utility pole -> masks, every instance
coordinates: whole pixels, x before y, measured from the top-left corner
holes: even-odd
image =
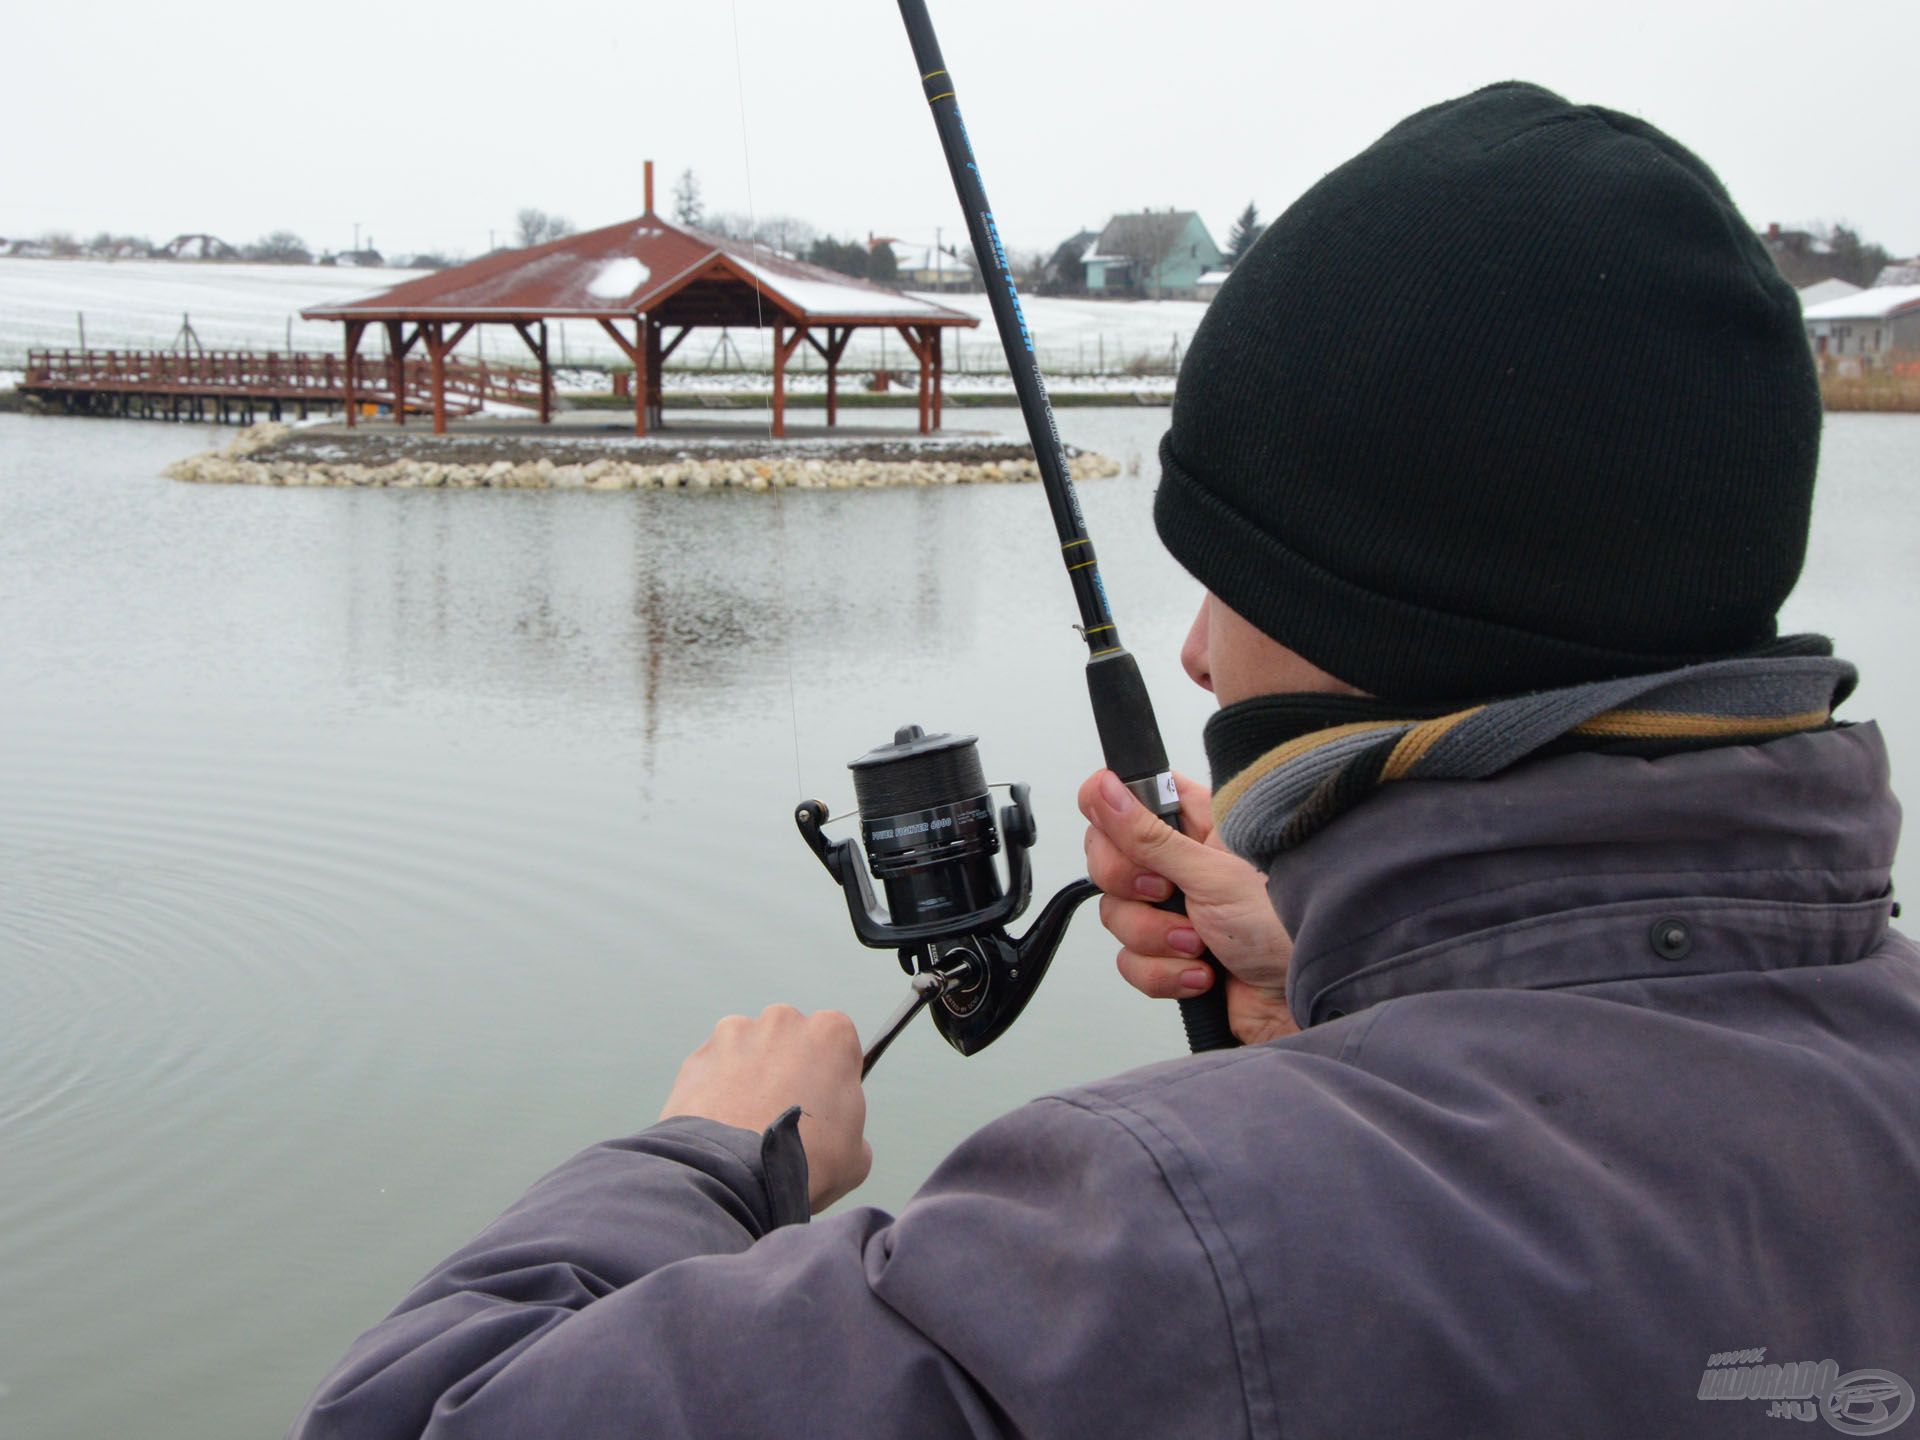
[[[353,249],[356,259],[360,248],[360,236],[361,222],[356,220],[354,223],[354,236]]]

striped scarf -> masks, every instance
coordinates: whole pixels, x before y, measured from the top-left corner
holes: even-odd
[[[1270,697],[1223,710],[1208,726],[1208,747],[1215,763],[1214,819],[1228,847],[1259,865],[1302,842],[1383,785],[1403,780],[1472,780],[1490,777],[1527,758],[1573,750],[1601,750],[1653,755],[1709,746],[1755,743],[1829,726],[1834,708],[1853,689],[1857,676],[1851,664],[1826,656],[1778,655],[1722,661],[1504,699],[1447,712],[1397,717],[1384,702],[1323,697]],[[1297,731],[1249,759],[1246,739],[1265,723],[1269,734]],[[1298,734],[1299,717],[1309,706],[1323,723]]]

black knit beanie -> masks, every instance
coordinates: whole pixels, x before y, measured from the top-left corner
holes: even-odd
[[[1510,82],[1417,113],[1312,188],[1273,224],[1220,289],[1182,366],[1154,510],[1167,548],[1216,595],[1263,630],[1338,678],[1389,700],[1480,699],[1665,668],[1763,646],[1802,565],[1821,426],[1820,398],[1796,299],[1710,169],[1643,121]]]

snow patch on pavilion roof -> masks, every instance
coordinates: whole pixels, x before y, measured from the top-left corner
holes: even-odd
[[[979,323],[962,311],[772,252],[750,243],[680,225],[649,215],[550,241],[524,250],[494,252],[465,264],[414,278],[380,295],[311,307],[301,314],[316,320],[377,319],[619,318],[672,311],[676,295],[698,285],[707,297],[696,304],[700,324],[716,323],[710,304],[715,288],[739,290],[756,283],[796,320],[828,319],[842,323],[892,325],[905,322],[969,326]]]
[[[797,264],[776,266],[748,259],[734,252],[734,262],[768,290],[814,315],[879,316],[924,319],[953,314],[946,308],[906,293],[848,281],[844,283],[799,273]]]
[[[651,273],[648,267],[636,257],[625,256],[603,262],[587,286],[588,293],[597,298],[608,299],[622,299],[631,295],[650,279]]]

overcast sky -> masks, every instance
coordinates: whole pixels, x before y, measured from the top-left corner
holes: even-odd
[[[209,0],[187,6],[103,2],[16,7],[6,21],[8,138],[0,148],[0,234],[209,231],[237,244],[286,227],[317,248],[346,248],[357,223],[385,251],[482,252],[492,230],[504,244],[519,206],[541,206],[588,229],[640,211],[642,158],[658,160],[662,210],[681,169],[698,173],[709,209],[747,211],[749,162],[755,211],[794,213],[842,236],[959,234],[958,214],[896,10],[888,0],[589,0],[339,3]],[[1496,79],[1524,78],[1646,117],[1717,167],[1752,223],[1846,220],[1899,255],[1920,250],[1912,58],[1920,48],[1920,4],[1844,7],[1705,0],[1568,5],[1535,0],[1434,3],[933,0],[934,15],[1003,232],[1017,248],[1044,248],[1121,208],[1197,208],[1220,239],[1249,198],[1268,216],[1409,111]]]

